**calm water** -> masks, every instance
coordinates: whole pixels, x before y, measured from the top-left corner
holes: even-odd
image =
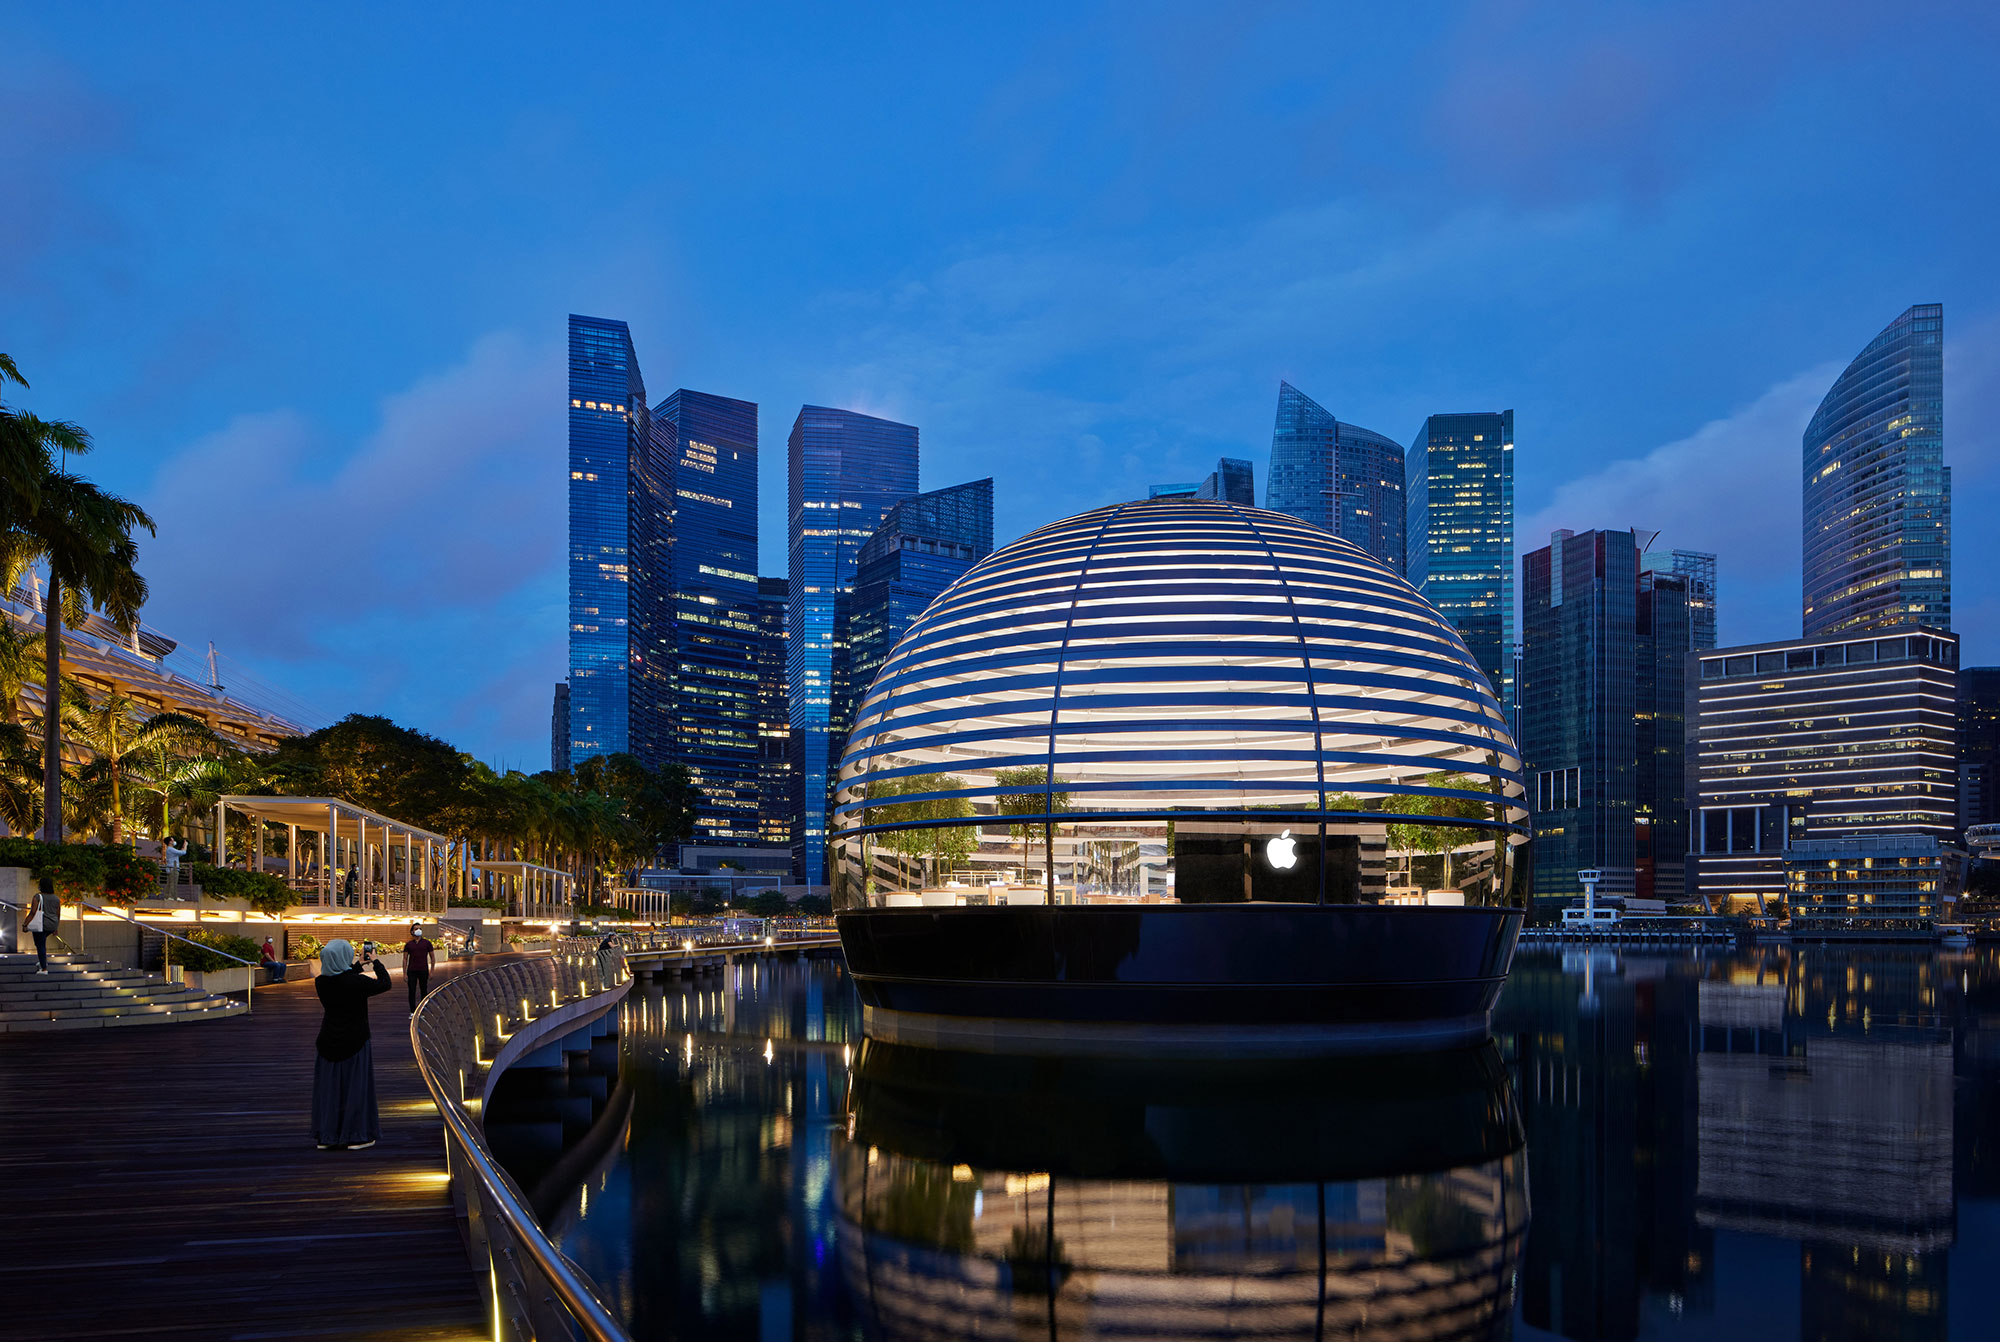
[[[1226,1066],[1013,1063],[863,1045],[852,987],[833,961],[743,969],[739,980],[639,987],[627,1007],[620,1073],[595,1142],[530,1173],[564,1249],[611,1294],[640,1338],[1110,1338],[1513,1337],[1786,1339],[2000,1337],[2000,956],[1798,948],[1695,958],[1533,953],[1519,958],[1489,1046],[1434,1060]]]

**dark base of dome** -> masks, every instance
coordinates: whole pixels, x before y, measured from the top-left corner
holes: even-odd
[[[1226,906],[1137,905],[856,911],[838,918],[847,961],[862,996],[868,1033],[891,1041],[989,1051],[1113,1055],[1139,1051],[1188,1055],[1397,1051],[1453,1047],[1481,1039],[1509,967],[1522,914],[1511,909],[1356,905],[1241,904]]]

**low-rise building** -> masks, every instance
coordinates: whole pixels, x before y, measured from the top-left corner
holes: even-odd
[[[1944,847],[1953,844],[1957,820],[1956,714],[1958,639],[1944,630],[1920,629],[1873,637],[1821,637],[1728,648],[1695,654],[1689,676],[1689,782],[1695,891],[1715,910],[1778,912],[1788,895],[1786,849],[1802,843],[1879,836],[1929,839]]]

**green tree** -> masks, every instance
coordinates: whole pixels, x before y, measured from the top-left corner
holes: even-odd
[[[0,701],[0,717],[7,725],[18,722],[20,696],[28,685],[40,684],[43,671],[44,647],[41,635],[17,629],[9,622],[0,622]]]
[[[995,781],[1000,788],[1032,787],[1043,790],[1034,792],[1004,793],[996,797],[996,810],[1003,815],[1022,818],[1008,825],[1009,836],[1022,840],[1022,875],[1025,884],[1032,837],[1042,825],[1024,819],[1030,816],[1052,815],[1070,810],[1069,792],[1054,790],[1067,787],[1066,781],[1057,776],[1051,785],[1049,771],[1040,765],[996,770]]]
[[[871,788],[871,803],[867,810],[867,824],[899,824],[911,827],[887,831],[877,836],[879,845],[920,863],[920,877],[927,885],[935,868],[923,865],[941,857],[958,864],[970,856],[976,846],[976,832],[971,825],[949,823],[920,825],[915,822],[953,822],[971,818],[975,814],[971,802],[964,797],[926,797],[919,794],[959,791],[965,788],[964,780],[950,775],[928,774],[880,781]],[[907,800],[886,800],[893,797],[911,798]]]
[[[216,739],[207,724],[189,715],[176,712],[158,712],[142,716],[137,700],[114,691],[95,701],[79,686],[66,686],[62,698],[62,719],[73,739],[93,753],[106,767],[109,788],[108,807],[111,843],[122,843],[124,807],[121,784],[127,757],[164,742],[185,745],[213,743]]]
[[[4,454],[8,468],[40,472],[38,481],[11,480],[0,492],[7,513],[0,548],[0,586],[10,589],[36,564],[47,567],[43,685],[59,687],[63,621],[79,624],[90,607],[101,611],[120,632],[131,635],[148,590],[137,569],[136,529],[154,530],[153,522],[143,509],[66,470],[67,455],[89,451],[89,436],[74,425],[51,425],[11,412],[1,433],[10,440]],[[60,694],[45,692],[43,744],[43,833],[45,842],[62,842],[62,742]],[[0,372],[0,382],[21,380],[11,361]],[[62,464],[50,460],[51,448],[62,452]]]
[[[1479,840],[1483,832],[1478,827],[1431,823],[1395,822],[1386,827],[1391,848],[1430,855],[1443,854],[1443,886],[1451,885],[1451,850]],[[1402,813],[1430,816],[1443,820],[1487,818],[1491,813],[1489,802],[1463,797],[1405,796],[1395,798],[1392,805]],[[1468,791],[1481,789],[1484,784],[1463,774],[1441,771],[1424,775],[1420,781],[1424,787]]]

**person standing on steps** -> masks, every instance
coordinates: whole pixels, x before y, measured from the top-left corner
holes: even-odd
[[[313,1141],[321,1149],[362,1149],[373,1145],[380,1135],[368,1014],[368,999],[389,990],[392,985],[386,967],[367,950],[357,965],[353,946],[344,939],[335,939],[321,950],[321,974],[314,983],[324,1013],[316,1044],[312,1108]]]
[[[39,880],[38,892],[31,899],[27,912],[26,925],[34,941],[38,963],[37,975],[48,974],[46,949],[48,937],[58,930],[60,918],[60,903],[51,878],[44,877]]]
[[[358,866],[351,865],[347,871],[344,884],[344,903],[349,907],[358,907]]]
[[[423,935],[420,924],[411,924],[411,939],[404,945],[404,967],[410,1014],[414,1015],[416,1006],[428,992],[428,985],[436,946]]]

